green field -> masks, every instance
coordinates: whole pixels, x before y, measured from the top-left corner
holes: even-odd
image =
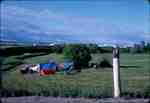
[[[96,69],[92,68],[85,68],[82,72],[70,75],[66,75],[62,72],[58,72],[54,75],[46,76],[39,76],[39,74],[30,74],[24,75],[20,74],[19,69],[19,65],[23,63],[47,63],[50,57],[51,58],[52,58],[59,62],[63,62],[63,55],[59,54],[53,54],[38,56],[32,56],[30,57],[31,54],[24,54],[26,55],[11,56],[4,59],[3,62],[2,69],[4,70],[2,74],[2,82],[3,90],[14,91],[25,91],[31,93],[31,95],[58,96],[89,97],[109,97],[113,95],[113,93],[112,68],[100,68]],[[142,96],[146,95],[150,95],[150,81],[149,83],[150,77],[150,60],[150,56],[147,54],[121,54],[120,58],[121,66],[121,75],[122,95],[124,95],[133,94]],[[101,60],[102,58],[106,58],[111,62],[112,62],[112,58],[111,54],[107,53],[109,54],[93,54],[92,57],[92,61],[97,62]]]

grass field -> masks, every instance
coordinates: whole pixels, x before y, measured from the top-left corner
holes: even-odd
[[[2,69],[4,70],[2,76],[2,85],[4,90],[8,90],[9,92],[18,91],[22,91],[29,92],[29,94],[33,95],[56,96],[60,96],[87,97],[110,97],[114,94],[113,93],[112,68],[100,68],[96,69],[92,68],[85,69],[80,73],[75,74],[71,75],[66,75],[65,76],[63,72],[58,72],[54,75],[46,76],[39,76],[39,74],[30,74],[24,75],[20,74],[19,70],[18,69],[20,64],[27,63],[47,63],[50,57],[60,62],[63,62],[63,55],[59,54],[53,54],[37,56],[29,56],[33,54],[24,54],[26,55],[11,56],[4,59],[3,62]],[[145,95],[149,95],[150,97],[150,81],[149,83],[150,77],[150,56],[147,54],[121,54],[120,58],[121,66],[121,75],[122,95],[126,95],[130,94],[131,96],[135,95],[140,97]],[[107,58],[112,63],[112,59],[111,54],[107,53],[109,54],[93,54],[92,57],[92,61],[97,62],[101,60],[103,58]],[[12,97],[15,94],[11,93],[10,93]],[[20,57],[25,57],[22,59],[18,58]],[[26,94],[22,94],[20,95],[24,95]]]

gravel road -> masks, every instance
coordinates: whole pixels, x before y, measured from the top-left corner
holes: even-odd
[[[1,102],[4,103],[150,103],[150,99],[128,99],[120,98],[116,99],[112,98],[100,99],[95,99],[79,98],[73,98],[57,97],[49,97],[35,96],[32,96],[28,97],[15,97],[1,98]]]

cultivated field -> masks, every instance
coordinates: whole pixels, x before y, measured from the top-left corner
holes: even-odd
[[[79,97],[95,97],[99,98],[108,97],[112,97],[113,95],[112,93],[113,89],[112,72],[112,68],[96,68],[98,69],[90,68],[86,68],[79,73],[74,74],[66,75],[62,72],[58,72],[54,75],[46,76],[39,76],[39,74],[30,74],[24,75],[20,74],[19,69],[19,65],[23,64],[24,63],[47,63],[50,58],[52,58],[59,62],[63,62],[63,55],[59,54],[56,54],[38,55],[26,53],[25,55],[10,56],[6,58],[2,58],[3,60],[2,67],[3,71],[2,75],[2,79],[3,95],[6,96],[10,96],[31,95],[52,96]],[[120,60],[121,64],[122,95],[128,97],[145,97],[150,96],[150,81],[149,83],[150,77],[150,56],[147,54],[121,54]],[[103,58],[107,58],[110,62],[112,61],[112,57],[110,53],[107,53],[103,54],[93,54],[92,57],[92,61],[97,62],[98,62]]]

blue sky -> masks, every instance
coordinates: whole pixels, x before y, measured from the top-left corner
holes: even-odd
[[[47,42],[51,41],[66,42],[110,42],[115,43],[113,42],[125,43],[138,42],[143,40],[147,41],[150,40],[149,27],[148,21],[149,19],[149,10],[150,10],[148,2],[141,0],[136,0],[136,2],[129,0],[124,1],[120,0],[116,0],[116,2],[109,0],[103,1],[94,0],[96,1],[82,0],[73,1],[65,0],[49,1],[43,0],[37,2],[29,0],[21,0],[23,1],[15,0],[6,0],[1,3],[1,39],[5,39],[30,42],[31,41],[43,41]]]

